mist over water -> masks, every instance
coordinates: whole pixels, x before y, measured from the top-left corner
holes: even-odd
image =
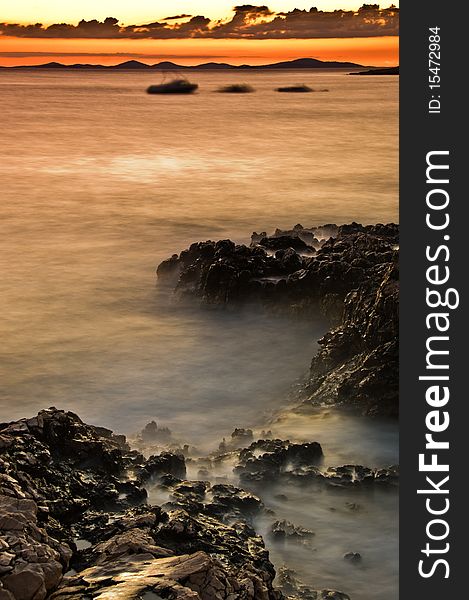
[[[397,220],[397,79],[389,77],[351,77],[338,72],[220,73],[192,73],[189,78],[200,84],[200,92],[190,97],[157,97],[144,94],[147,85],[160,82],[158,73],[0,73],[0,108],[2,116],[2,144],[0,148],[0,239],[2,342],[0,353],[0,421],[29,416],[50,405],[73,410],[85,420],[126,434],[138,431],[152,418],[171,428],[179,440],[210,450],[236,427],[262,428],[285,403],[290,385],[307,370],[318,339],[328,327],[323,321],[307,323],[263,315],[248,308],[241,313],[174,304],[168,290],[155,285],[155,267],[161,260],[199,240],[228,238],[248,244],[251,232],[335,222],[388,222]],[[311,555],[303,549],[271,550],[276,565],[288,559],[312,587],[335,587],[354,594],[353,600],[393,600],[396,596],[396,497],[385,493],[363,498],[364,512],[342,513],[344,497],[290,490],[288,504],[273,506],[280,516],[316,531],[319,550]],[[305,419],[293,414],[270,424],[277,436],[322,443],[328,466],[353,461],[376,467],[397,461],[397,425],[322,413]],[[212,93],[223,84],[247,82],[257,90],[255,94],[235,95]],[[273,88],[300,83],[331,91],[308,94],[277,94]],[[343,551],[363,551],[367,565],[362,572],[341,561]]]

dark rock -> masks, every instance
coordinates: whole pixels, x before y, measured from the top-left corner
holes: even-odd
[[[315,535],[312,531],[299,526],[297,526],[285,520],[275,521],[271,526],[269,532],[269,537],[276,542],[280,542],[291,541],[304,544],[308,544]]]
[[[260,440],[253,443],[247,448],[240,451],[239,457],[240,461],[235,471],[243,481],[275,481],[283,474],[295,468],[317,464],[321,461],[323,455],[321,447],[317,442],[298,444],[276,439],[274,440]]]
[[[169,452],[165,452],[157,456],[152,456],[149,458],[138,472],[139,478],[144,481],[164,475],[170,474],[178,478],[184,478],[186,475],[185,457],[181,454],[174,454]]]
[[[38,417],[0,425],[0,528],[3,534],[0,538],[0,595],[11,600],[40,600],[46,597],[57,600],[80,600],[103,595],[137,600],[151,593],[156,597],[213,600],[217,598],[279,600],[283,596],[272,587],[275,573],[262,540],[253,530],[250,520],[263,509],[262,501],[251,493],[232,486],[183,481],[185,466],[184,456],[166,453],[148,459],[130,450],[123,436],[115,436],[110,430],[86,425],[75,414],[54,409],[39,412]],[[170,505],[165,509],[146,505],[146,492],[140,482],[158,476],[159,484],[167,487],[171,494]]]
[[[181,271],[176,291],[181,294],[195,295],[208,303],[231,304],[250,302],[260,303],[268,309],[313,319],[321,314],[329,320],[332,329],[319,341],[321,347],[311,364],[310,376],[306,382],[301,397],[305,407],[321,403],[352,405],[369,414],[398,415],[398,305],[399,301],[398,256],[399,227],[394,224],[363,225],[352,223],[339,226],[332,224],[308,228],[299,225],[288,231],[277,230],[273,236],[253,234],[251,247],[239,246],[228,240],[201,242],[182,252],[178,260]]]
[[[301,583],[297,577],[296,573],[291,569],[282,566],[279,570],[277,578],[277,584],[287,600],[351,600],[349,596],[342,592],[330,590],[313,590]]]
[[[172,434],[169,428],[165,427],[159,427],[155,421],[150,421],[144,428],[141,433],[141,438],[144,443],[153,442],[158,442],[163,443],[168,442],[171,438]]]
[[[362,557],[360,553],[354,552],[348,552],[344,554],[343,559],[353,564],[357,564],[361,562],[362,561]]]
[[[312,249],[297,235],[279,235],[281,236],[264,237],[259,241],[259,245],[266,249],[271,250],[284,250],[291,249],[301,251],[308,251]]]

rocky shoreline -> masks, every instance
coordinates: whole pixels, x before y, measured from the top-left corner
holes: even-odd
[[[348,600],[348,594],[329,590],[314,591],[301,584],[289,569],[281,569],[277,577],[263,540],[255,530],[256,519],[261,516],[271,519],[270,536],[272,543],[288,540],[306,544],[314,533],[277,518],[253,490],[258,486],[260,491],[274,481],[331,486],[338,489],[377,486],[396,486],[397,468],[375,470],[356,465],[346,465],[340,468],[324,468],[322,447],[316,442],[299,444],[277,439],[252,440],[240,430],[233,431],[230,448],[222,443],[219,451],[204,457],[191,457],[187,446],[179,450],[165,451],[147,458],[129,446],[125,438],[104,428],[87,425],[75,414],[50,407],[34,417],[0,426],[0,600],[70,600],[119,598],[131,600],[145,599],[254,600]],[[233,466],[243,488],[225,482],[217,483],[210,478],[210,471],[222,462]],[[147,490],[155,486],[166,494],[168,500],[160,506],[148,503]],[[208,479],[187,480],[187,470],[202,467],[209,475]]]
[[[331,330],[319,340],[320,350],[312,360],[309,378],[305,381],[300,398],[303,409],[318,404],[351,405],[368,414],[398,416],[398,376],[399,228],[396,224],[364,226],[354,223],[340,226],[333,224],[308,228],[298,225],[287,231],[278,230],[272,235],[253,233],[251,246],[237,245],[230,240],[198,242],[160,264],[157,270],[159,280],[174,286],[176,295],[195,298],[206,304],[224,305],[259,304],[269,310],[280,311],[304,319],[327,318]]]
[[[307,486],[307,490],[373,490],[378,486],[392,489],[398,484],[398,467],[375,469],[360,465],[327,466],[321,445],[313,439],[303,444],[275,438],[267,431],[256,437],[251,430],[238,429],[210,455],[201,456],[187,444],[173,443],[169,431],[150,422],[139,437],[142,443],[160,448],[150,457],[131,447],[127,439],[105,428],[86,424],[75,414],[50,407],[34,417],[0,425],[0,600],[164,599],[235,600],[351,600],[345,592],[313,589],[304,585],[290,569],[275,569],[265,544],[256,529],[259,518],[269,521],[267,544],[290,542],[309,546],[314,532],[277,517],[263,497],[272,484]],[[331,324],[298,395],[299,412],[320,404],[351,405],[368,414],[397,415],[398,226],[389,225],[364,226],[355,224],[279,231],[272,236],[254,233],[251,246],[238,246],[229,240],[197,243],[158,266],[158,278],[175,288],[177,294],[219,306],[253,303],[303,319],[326,317]],[[360,553],[348,552],[343,558],[353,564],[361,561]],[[148,502],[152,490],[157,490],[162,502]],[[217,477],[220,467],[233,477]]]

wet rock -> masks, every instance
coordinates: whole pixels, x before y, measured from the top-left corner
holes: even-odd
[[[269,532],[269,536],[273,541],[278,542],[292,541],[293,542],[305,544],[309,544],[315,535],[313,531],[293,524],[285,520],[281,520],[279,521],[275,521],[271,526]]]
[[[312,466],[304,466],[293,469],[283,474],[283,479],[298,483],[317,483],[339,488],[373,485],[381,485],[394,487],[398,485],[399,477],[399,470],[397,466],[391,466],[386,468],[374,469],[358,465],[346,465],[337,467],[330,467],[325,470]]]
[[[259,481],[275,481],[290,470],[304,466],[311,466],[319,463],[323,456],[322,449],[319,443],[316,442],[297,444],[277,439],[274,440],[259,440],[253,443],[247,448],[240,451],[239,458],[239,463],[235,469],[241,480],[254,482]]]
[[[165,452],[157,456],[151,456],[137,473],[142,481],[147,481],[150,479],[169,474],[179,478],[184,478],[186,474],[185,457],[181,454],[176,454]]]
[[[155,443],[153,442],[167,443],[171,439],[172,435],[170,428],[158,426],[155,421],[151,421],[145,426],[140,435],[141,439],[144,443]]]
[[[224,599],[233,589],[230,580],[216,562],[203,552],[196,552],[192,554],[156,559],[149,554],[141,554],[122,558],[91,567],[74,576],[68,578],[50,598],[56,600],[75,598],[83,598],[85,594],[95,596],[98,591],[100,598],[117,598],[136,599],[146,592],[152,592],[174,598],[190,598],[206,600]]]
[[[297,235],[278,235],[280,236],[264,237],[258,242],[260,246],[266,249],[271,250],[284,250],[291,249],[301,251],[308,251],[312,249]]]
[[[157,274],[158,278],[163,279],[167,279],[175,277],[179,274],[179,268],[178,255],[174,253],[171,257],[165,260],[158,266],[157,270]]]
[[[68,600],[88,598],[171,598],[280,600],[281,596],[273,587],[275,573],[262,539],[254,531],[250,520],[263,509],[262,501],[253,494],[233,486],[184,481],[185,461],[182,455],[166,453],[148,459],[130,450],[123,436],[115,436],[110,430],[86,425],[75,414],[49,408],[34,418],[0,425],[0,530],[0,597],[9,600],[40,600],[47,597]],[[171,502],[163,508],[146,505],[146,492],[140,482],[154,477],[169,490]]]
[[[231,438],[232,442],[236,444],[240,443],[242,444],[249,443],[253,441],[253,432],[251,429],[237,428],[231,433]]]
[[[223,304],[259,303],[269,310],[309,319],[322,315],[330,322],[331,330],[319,341],[320,349],[311,364],[310,374],[299,397],[305,411],[309,406],[326,403],[353,405],[364,413],[396,416],[398,411],[398,305],[399,301],[398,252],[399,227],[394,224],[363,225],[352,223],[339,226],[332,224],[308,228],[297,226],[288,231],[277,230],[273,236],[253,235],[251,247],[239,246],[227,240],[194,244],[179,256],[180,275],[176,288],[176,293],[195,296],[208,303]]]
[[[361,563],[362,559],[362,557],[360,553],[356,552],[348,552],[343,555],[343,559],[348,562],[355,564]]]
[[[313,590],[301,583],[293,570],[284,567],[279,569],[277,580],[278,587],[282,592],[286,600],[351,600],[349,596],[343,592],[331,590]]]
[[[12,488],[3,487],[0,497],[0,581],[2,586],[0,591],[5,598],[11,597],[16,600],[40,600],[46,597],[47,593],[58,584],[62,576],[63,569],[67,567],[72,554],[71,549],[48,535],[44,528],[39,527],[37,518],[38,508],[35,502],[31,499],[5,495],[9,492],[15,492]]]

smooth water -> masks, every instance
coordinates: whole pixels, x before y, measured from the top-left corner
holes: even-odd
[[[236,427],[260,427],[284,404],[289,385],[306,371],[325,324],[293,322],[245,310],[242,314],[174,305],[167,290],[155,286],[155,268],[159,261],[197,240],[227,238],[248,243],[250,232],[334,222],[388,222],[397,220],[398,153],[398,80],[392,77],[356,77],[337,72],[195,73],[189,75],[201,88],[194,96],[148,96],[144,88],[160,80],[158,73],[0,72],[0,112],[2,119],[0,158],[0,234],[2,343],[0,350],[0,421],[29,416],[50,404],[75,411],[85,420],[131,434],[153,418],[172,428],[178,438],[208,449]],[[289,437],[316,439],[325,430],[331,457],[348,458],[352,441],[355,462],[393,463],[397,453],[397,426],[343,417],[342,421],[315,425],[290,423]],[[311,578],[347,590],[346,581],[353,580],[354,599],[395,599],[395,561],[369,565],[370,571],[353,577],[331,563],[330,572],[311,559]],[[374,524],[365,536],[369,544],[385,541],[395,559],[397,533],[393,525],[380,534],[380,521],[394,524],[395,503],[378,499],[369,510],[378,516],[349,525],[359,535],[364,522]],[[294,518],[324,522],[323,548],[333,548],[339,530],[318,504],[302,498],[289,507]],[[278,94],[273,88],[298,82],[329,91],[307,94]],[[219,86],[244,81],[257,89],[255,94],[235,95],[214,93]],[[369,584],[369,577],[383,585],[379,596]]]

